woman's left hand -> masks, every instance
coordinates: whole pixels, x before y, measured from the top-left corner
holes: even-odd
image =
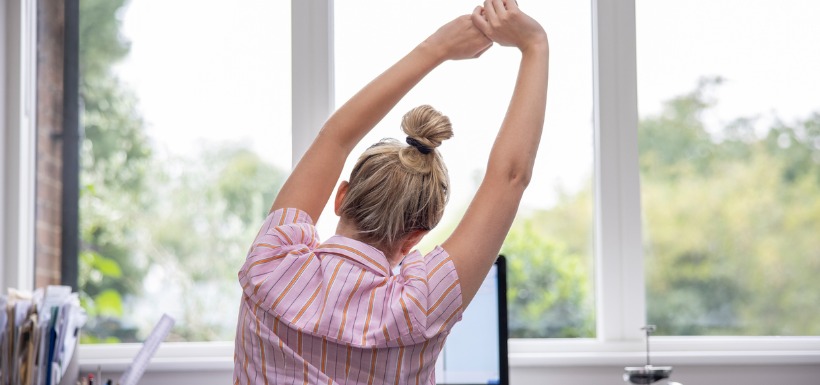
[[[493,42],[480,31],[473,23],[470,15],[463,15],[439,28],[436,32],[426,39],[425,42],[433,47],[446,60],[456,60],[477,58],[492,46]]]

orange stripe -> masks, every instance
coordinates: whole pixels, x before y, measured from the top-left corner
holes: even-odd
[[[378,350],[372,350],[372,355],[370,372],[368,381],[368,385],[372,385],[375,373],[375,367],[377,354]]]
[[[421,369],[424,365],[424,352],[428,346],[429,340],[425,340],[424,344],[420,353],[419,362],[419,369],[416,376],[416,385],[419,385],[419,381],[421,372]]]
[[[419,309],[421,311],[425,313],[426,313],[426,311],[418,299],[417,299],[409,293],[406,293],[412,302],[414,302]]]
[[[390,340],[386,324],[385,326],[384,324],[382,329],[384,336],[387,342],[388,341]]]
[[[286,233],[279,228],[278,227],[274,229],[286,239],[288,245],[289,244],[294,244],[294,243]]]
[[[242,306],[243,310],[242,335],[242,341],[243,351],[245,356],[244,369],[246,377],[250,382],[248,370],[248,366],[250,359],[246,347],[245,333],[247,328],[247,306]]]
[[[327,342],[326,337],[322,336],[321,363],[321,369],[322,373],[325,373],[326,356]]]
[[[327,286],[321,311],[314,326],[313,332],[316,333],[318,332],[318,327],[323,316],[327,301],[334,282],[337,276],[337,274],[341,266],[342,262],[343,261],[339,260],[329,282],[328,286]]]
[[[348,298],[343,311],[343,316],[338,335],[337,339],[341,339],[343,334],[346,321],[347,314],[352,298],[360,285],[365,274],[364,270],[362,270],[357,281]]]
[[[304,368],[304,374],[303,385],[308,385],[308,365],[306,361],[303,361],[303,366],[304,364],[303,370]]]
[[[401,343],[401,338],[399,338],[399,342],[401,346],[399,350],[399,354],[398,358],[397,363],[396,375],[394,383],[397,385],[399,384],[402,362],[404,352],[404,348],[402,344]]]
[[[420,280],[426,283],[427,282],[427,278],[423,278],[419,276],[407,274],[406,276],[407,278],[416,279]]]
[[[423,264],[423,261],[415,261],[401,265],[404,267],[413,266],[411,265],[419,264]]]
[[[430,279],[435,273],[438,270],[449,260],[447,259],[446,259],[441,262],[434,268],[428,273],[428,279]]]
[[[278,333],[279,318],[274,316],[274,327],[273,331],[277,338],[279,342],[278,343],[280,348],[284,347],[283,346],[283,342],[281,338]],[[284,352],[282,352],[283,354],[284,356]]]
[[[366,342],[366,336],[369,328],[369,324],[371,319],[374,302],[375,293],[377,289],[385,285],[387,282],[386,280],[374,288],[371,292],[368,309],[368,311],[365,323],[362,334],[362,346],[364,346]]]
[[[413,331],[413,327],[410,318],[409,313],[403,298],[400,298],[400,302],[404,313],[405,319],[409,329],[410,333],[414,332]]]
[[[297,330],[297,336],[298,345],[297,354],[301,357],[303,356],[302,352],[303,340],[303,334],[301,330]],[[308,369],[307,362],[303,361],[304,366],[303,369],[303,384],[306,385],[308,382]]]
[[[310,263],[312,259],[308,259],[303,265],[288,285],[273,304],[271,307],[271,310],[274,310],[279,303],[283,300],[285,296],[293,286]]]
[[[326,244],[321,247],[326,248],[336,248],[346,250],[351,252],[361,257],[377,267],[386,274],[388,274],[387,270],[384,266],[358,250],[351,248],[347,246],[336,244]]]
[[[436,303],[427,311],[427,315],[431,314],[441,303],[447,296],[451,290],[452,291],[458,284],[458,281],[456,279],[451,285],[440,297]]]
[[[447,324],[449,324],[453,317],[457,314],[462,310],[462,307],[460,305],[445,321],[440,328],[438,332],[440,333],[443,331]]]
[[[285,257],[288,253],[286,252],[287,253],[280,254],[275,256],[262,259],[256,261],[251,264],[247,267],[246,271],[248,271],[255,266],[261,264],[265,263]]]
[[[278,225],[278,226],[282,226],[284,223],[286,215],[287,217],[288,209],[284,209],[281,216],[280,217],[280,221]]]
[[[351,347],[349,343],[347,346],[346,364],[345,375],[346,380],[348,376],[349,376],[351,356]]]
[[[256,334],[259,340],[260,350],[261,355],[262,369],[264,382],[266,385],[268,384],[266,363],[265,353],[265,349],[264,342],[262,338],[260,328],[261,330],[261,323],[259,319],[258,314],[259,305],[257,304],[254,309],[254,314],[256,321],[257,325]]]
[[[272,245],[267,243],[260,243],[255,246],[257,247],[262,247],[269,248],[273,249],[281,247],[281,245],[279,246]]]
[[[290,322],[294,324],[301,318],[301,317],[316,298],[322,286],[318,284],[312,295],[307,302],[292,321]]]

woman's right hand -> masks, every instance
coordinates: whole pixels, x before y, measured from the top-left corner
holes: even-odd
[[[516,0],[485,0],[484,6],[477,6],[471,16],[473,24],[485,35],[493,41],[504,46],[513,46],[525,51],[532,47],[547,46],[547,35],[541,25],[531,17],[520,10]]]

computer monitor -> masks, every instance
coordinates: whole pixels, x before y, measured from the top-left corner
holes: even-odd
[[[437,361],[436,372],[436,385],[463,385],[496,384],[509,385],[508,372],[507,341],[508,336],[507,321],[506,282],[506,266],[504,256],[499,256],[474,298],[463,314],[462,320],[454,326]]]

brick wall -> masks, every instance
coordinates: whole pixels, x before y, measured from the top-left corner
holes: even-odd
[[[62,158],[62,141],[60,136],[63,123],[63,65],[64,1],[38,0],[37,59],[37,111],[36,178],[35,287],[60,283],[61,261]]]

